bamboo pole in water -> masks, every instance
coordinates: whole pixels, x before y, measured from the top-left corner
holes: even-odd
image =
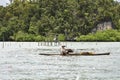
[[[2,48],[4,48],[4,32],[3,35],[3,43]]]
[[[4,48],[4,40],[3,43],[2,48]]]

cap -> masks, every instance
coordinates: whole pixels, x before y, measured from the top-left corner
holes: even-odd
[[[67,47],[64,45],[62,45],[62,47]]]

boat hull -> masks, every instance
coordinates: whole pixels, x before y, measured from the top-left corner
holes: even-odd
[[[52,54],[40,53],[39,55],[52,56],[58,55],[63,56],[95,56],[106,55],[110,55],[110,53],[108,52],[104,53],[99,53],[89,54],[85,54],[75,53],[71,53],[66,55],[58,54]]]

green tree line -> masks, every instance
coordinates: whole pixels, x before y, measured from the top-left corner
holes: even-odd
[[[99,32],[95,34],[90,34],[91,30],[95,27],[97,22],[109,20],[112,21],[115,27],[115,30],[107,31],[105,31],[105,34],[110,35],[115,31],[116,34],[113,35],[118,35],[120,32],[120,3],[113,0],[9,0],[12,2],[7,6],[6,7],[0,6],[0,40],[11,41],[44,41],[46,40],[53,41],[54,35],[57,34],[58,34],[58,39],[62,41],[66,40],[67,38],[71,39],[73,38],[77,38],[77,41],[120,41],[119,35],[118,38],[113,38],[116,36],[111,36],[113,37],[109,39],[111,40],[106,40],[109,38],[100,37],[100,35],[104,35]],[[93,36],[92,37],[94,36],[92,35],[99,36],[98,38],[94,37],[94,39],[92,38],[88,38],[89,35],[89,37]],[[111,32],[110,34],[108,33]]]

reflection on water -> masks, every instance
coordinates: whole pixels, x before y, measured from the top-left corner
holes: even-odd
[[[0,79],[3,80],[119,80],[120,78],[120,61],[119,63],[120,57],[120,43],[68,43],[68,45],[67,46],[75,50],[76,51],[88,50],[92,50],[98,52],[102,52],[107,51],[112,53],[110,55],[98,56],[55,56],[49,56],[37,55],[40,53],[59,53],[59,47],[57,46],[55,47],[47,46],[41,47],[43,46],[36,47],[35,45],[31,47],[26,46],[18,48],[11,48],[10,46],[4,49],[2,48],[0,48],[1,49],[0,54]],[[31,45],[33,44],[31,43],[30,43]]]

